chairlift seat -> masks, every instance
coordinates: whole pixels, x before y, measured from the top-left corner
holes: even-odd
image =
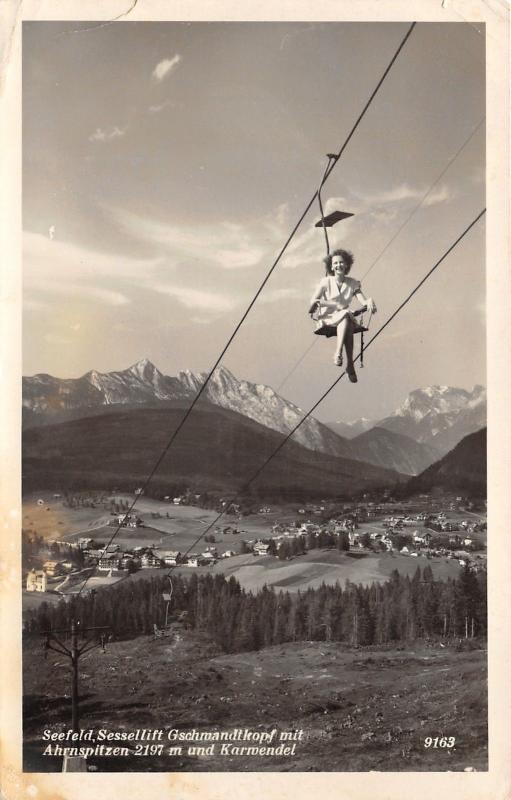
[[[354,214],[352,213],[340,211],[335,211],[325,216],[322,220],[315,223],[315,227],[332,227],[338,222],[344,219],[354,216]]]

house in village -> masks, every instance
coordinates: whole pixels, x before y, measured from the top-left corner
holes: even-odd
[[[255,556],[261,556],[268,555],[269,548],[269,544],[257,540],[253,547],[253,552]]]
[[[155,555],[151,552],[147,552],[142,555],[141,560],[141,565],[142,569],[153,568],[157,568],[161,566],[161,559]]]
[[[319,533],[319,526],[308,521],[308,522],[302,524],[298,531],[300,534]]]
[[[125,513],[126,514],[121,514],[116,517],[116,523],[122,527],[135,528],[141,526],[141,519],[137,516],[133,514]]]
[[[186,561],[186,565],[193,568],[196,568],[205,564],[204,560],[202,555],[198,554],[189,554]]]
[[[228,558],[232,557],[236,555],[235,551],[231,550],[227,550],[222,553],[221,558]]]
[[[413,538],[414,543],[417,544],[429,546],[432,538],[431,534],[427,532],[423,534],[416,530],[414,533]]]
[[[46,592],[47,586],[47,578],[46,574],[44,570],[38,570],[32,569],[27,576],[26,583],[26,587],[27,591]]]
[[[160,557],[165,565],[166,566],[174,566],[178,565],[181,561],[182,555],[180,551],[168,551],[164,552],[159,552]]]
[[[120,546],[116,544],[110,544],[106,547],[95,549],[87,549],[85,552],[87,558],[93,561],[97,561],[101,558],[108,555],[119,553],[120,549]]]
[[[121,558],[118,554],[108,553],[101,556],[98,560],[97,568],[101,571],[107,571],[116,570],[120,569],[121,565]]]
[[[61,561],[49,560],[43,564],[43,569],[48,577],[54,577],[59,576],[64,573],[64,569]]]
[[[78,547],[83,550],[90,548],[94,540],[90,537],[80,537],[78,540]]]
[[[140,563],[140,559],[126,552],[120,559],[120,569],[126,570],[131,566],[136,569],[140,568],[141,564]]]

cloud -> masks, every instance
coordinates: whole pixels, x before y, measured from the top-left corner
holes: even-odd
[[[176,298],[184,307],[198,311],[202,311],[216,313],[222,313],[233,309],[238,304],[233,297],[169,284],[157,284],[152,286],[153,290]]]
[[[303,287],[292,287],[287,288],[283,288],[267,291],[263,291],[258,300],[259,304],[263,304],[261,305],[301,298],[303,301],[304,295]]]
[[[136,286],[144,287],[148,279],[162,264],[162,258],[144,259],[136,259],[104,253],[71,243],[55,240],[50,240],[47,236],[30,232],[23,232],[23,259],[25,306],[29,308],[36,308],[41,305],[41,298],[53,294],[59,296],[72,294],[75,301],[85,297],[114,306],[124,305],[130,302],[129,294]]]
[[[167,107],[172,105],[172,101],[168,100],[160,104],[158,104],[152,105],[148,107],[148,112],[151,114],[155,114],[159,113]]]
[[[268,255],[270,247],[262,234],[260,220],[243,225],[225,221],[212,225],[190,226],[170,224],[146,217],[142,217],[120,209],[105,208],[117,225],[131,236],[142,241],[153,245],[159,252],[163,250],[174,263],[194,261],[213,265],[226,270],[248,269],[258,266]],[[272,240],[277,238],[275,233],[271,236]]]
[[[404,201],[416,199],[425,193],[423,189],[422,193],[420,190],[411,187],[407,184],[403,183],[388,190],[366,195],[364,199],[368,205],[383,205],[395,203],[399,203]]]
[[[98,127],[88,138],[90,142],[107,142],[117,138],[123,137],[126,133],[127,129],[127,125],[123,128],[119,128],[117,125],[107,130],[104,130]]]
[[[176,67],[178,63],[182,60],[180,55],[176,54],[170,59],[164,59],[157,64],[152,73],[152,77],[158,82],[162,82],[166,76]]]
[[[170,262],[176,264],[187,262],[191,265],[195,262],[227,271],[265,271],[270,268],[296,221],[286,204],[282,204],[264,216],[251,219],[241,224],[223,220],[213,225],[190,226],[169,224],[147,217],[139,216],[121,209],[103,206],[104,210],[118,226],[134,238],[165,252]],[[324,253],[324,238],[322,230],[313,226],[320,219],[317,212],[292,239],[279,264],[286,269],[317,265],[322,269],[322,260]],[[351,236],[357,223],[357,217],[344,220],[329,231],[331,247],[342,245],[347,235]],[[324,199],[325,214],[339,208],[357,213],[358,202],[348,201],[343,195]]]
[[[239,226],[226,223],[222,227],[223,239],[211,228],[201,233],[190,229],[184,231],[137,219],[136,233],[152,241],[160,255],[149,259],[134,259],[109,253],[104,253],[71,243],[54,240],[40,234],[25,232],[23,239],[24,289],[26,308],[51,307],[51,297],[72,299],[73,303],[88,301],[118,307],[134,302],[140,289],[173,297],[184,307],[208,316],[225,313],[236,307],[245,291],[229,280],[226,292],[202,286],[199,290],[193,284],[198,274],[183,268],[178,275],[182,285],[167,280],[171,258],[187,267],[196,260],[204,263],[204,254],[217,260],[227,269],[237,266],[245,266],[260,260],[260,254],[241,244],[247,234]],[[165,257],[160,254],[167,248]],[[163,266],[166,277],[162,279]],[[187,287],[187,278],[192,285]]]
[[[251,219],[241,224],[223,220],[214,224],[195,226],[162,222],[153,218],[137,215],[122,209],[103,206],[103,210],[111,217],[112,221],[130,236],[165,253],[169,262],[174,264],[207,265],[225,271],[239,272],[256,270],[265,274],[282,247],[296,221],[291,215],[288,205],[282,204],[264,216]],[[285,268],[293,268],[316,265],[322,268],[321,260],[324,254],[324,238],[322,230],[313,226],[320,216],[317,212],[293,238],[279,264]],[[354,231],[353,224],[357,225],[357,216],[343,221],[329,231],[331,246],[338,246]],[[357,202],[349,201],[343,196],[329,197],[324,202],[325,214],[337,209],[357,212]]]
[[[365,203],[366,207],[373,207],[402,204],[411,201],[417,201],[425,207],[450,202],[457,194],[445,184],[438,187],[433,186],[429,189],[422,187],[412,187],[405,182],[386,191],[370,193],[366,194],[363,199]]]
[[[368,217],[378,223],[386,225],[391,222],[397,219],[399,215],[397,209],[391,209],[382,208],[369,212]]]
[[[451,190],[446,184],[438,187],[430,192],[423,201],[423,205],[426,207],[442,203],[450,202],[455,197],[457,193]]]
[[[79,283],[67,282],[63,284],[50,286],[45,283],[39,283],[35,282],[30,286],[30,290],[41,295],[48,293],[67,296],[72,296],[73,302],[79,302],[87,298],[97,302],[112,306],[119,306],[126,305],[131,303],[131,299],[120,292],[89,286]],[[77,330],[76,326],[71,329]]]
[[[100,301],[108,305],[117,306],[125,305],[131,303],[131,299],[124,294],[116,291],[93,287],[80,287],[78,284],[75,288],[77,292],[80,292]]]

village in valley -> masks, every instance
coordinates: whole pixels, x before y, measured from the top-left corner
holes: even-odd
[[[202,495],[189,492],[177,497],[165,496],[163,500],[139,497],[137,507],[129,512],[131,497],[87,492],[76,494],[53,493],[28,502],[24,520],[23,574],[25,605],[33,609],[35,601],[27,596],[35,592],[49,601],[79,593],[86,580],[88,591],[133,577],[171,569],[232,574],[244,586],[244,572],[251,575],[246,588],[254,588],[252,567],[256,558],[259,569],[258,585],[267,583],[279,588],[279,567],[292,561],[296,579],[283,583],[289,590],[305,588],[312,582],[307,568],[314,554],[333,566],[322,578],[328,583],[336,580],[365,581],[376,577],[373,572],[366,573],[367,564],[409,573],[414,564],[429,565],[442,576],[455,576],[459,567],[469,566],[475,573],[486,570],[486,501],[459,495],[437,497],[426,494],[405,502],[397,502],[387,491],[379,502],[365,497],[358,502],[340,503],[329,501],[282,507],[263,505],[253,508],[219,498],[213,508],[201,508]],[[209,534],[200,539],[204,529],[218,517]],[[189,548],[197,538],[197,547]]]

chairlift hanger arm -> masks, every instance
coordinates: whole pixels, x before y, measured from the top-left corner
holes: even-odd
[[[335,211],[325,216],[322,202],[321,191],[324,184],[339,156],[335,154],[327,154],[328,161],[321,181],[317,191],[317,195],[321,216],[321,220],[315,224],[315,227],[322,227],[324,232],[327,255],[330,253],[330,245],[327,230],[328,227],[332,227],[336,222],[354,215],[347,212]]]

